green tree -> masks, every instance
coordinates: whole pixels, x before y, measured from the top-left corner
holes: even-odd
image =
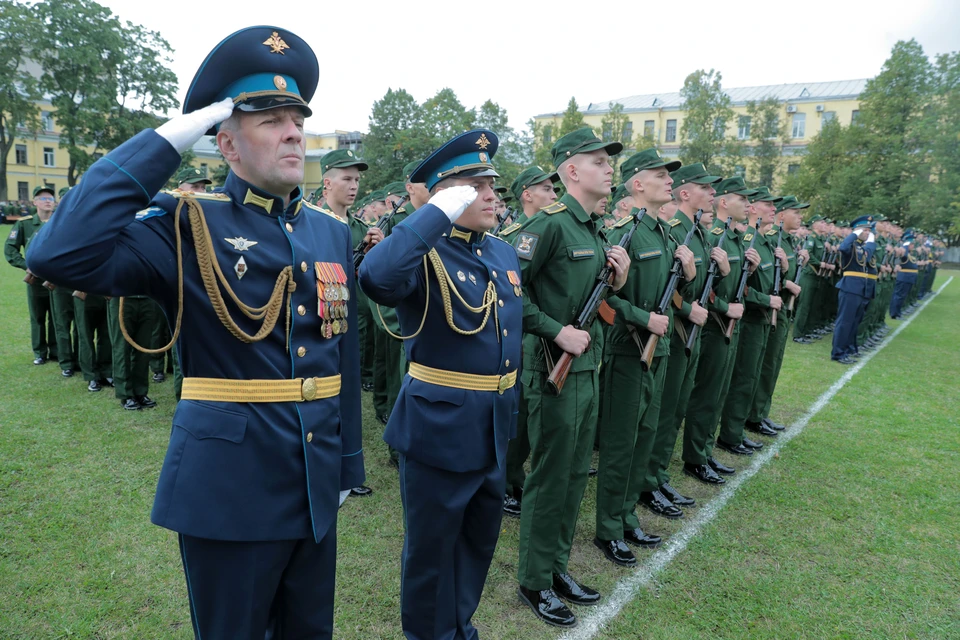
[[[396,90],[390,88],[380,100],[374,102],[369,119],[369,132],[364,139],[364,158],[369,166],[362,179],[363,184],[361,188],[364,192],[400,178],[403,166],[407,163],[422,159],[428,149],[416,141],[413,136],[413,131],[420,119],[420,106],[410,93],[401,88]]]
[[[933,91],[935,98],[932,115],[925,124],[931,129],[929,137],[932,141],[930,148],[930,179],[924,184],[915,181],[912,190],[916,195],[916,199],[911,201],[913,210],[925,211],[927,216],[923,223],[924,227],[936,233],[949,234],[954,244],[960,235],[960,148],[960,53],[954,52],[949,54],[941,54],[936,61]]]
[[[710,71],[698,70],[688,75],[680,92],[683,102],[685,113],[681,128],[679,156],[681,161],[686,164],[701,162],[710,172],[718,169],[716,158],[722,154],[727,143],[726,131],[729,123],[734,116],[729,96],[724,92],[721,85],[722,77],[721,73],[712,69]]]
[[[529,162],[531,157],[527,151],[527,145],[522,135],[518,134],[509,124],[507,111],[489,99],[478,108],[473,127],[488,129],[496,133],[499,139],[499,146],[496,157],[493,162],[500,176],[497,182],[508,186],[525,167]]]
[[[527,144],[526,153],[531,159],[531,164],[539,166],[545,170],[550,171],[555,169],[550,151],[555,139],[552,134],[555,127],[552,123],[541,123],[532,118],[527,123],[527,129],[528,133],[526,137]]]
[[[585,126],[585,121],[577,103],[575,97],[571,97],[566,110],[563,114],[561,122],[558,131],[554,132],[554,140]]]
[[[32,8],[39,25],[34,45],[34,58],[43,69],[39,87],[51,98],[61,130],[60,147],[66,149],[69,155],[68,184],[74,185],[78,176],[93,162],[93,154],[109,150],[145,126],[155,125],[158,121],[148,111],[164,112],[180,106],[175,97],[176,77],[167,67],[171,50],[168,44],[159,34],[128,22],[124,24],[108,9],[91,0],[58,0],[39,3]]]
[[[456,135],[473,128],[476,115],[475,110],[467,110],[460,101],[453,90],[449,88],[444,88],[421,105],[419,121],[414,129],[420,143],[432,150],[438,147]]]
[[[633,129],[627,126],[631,122],[628,116],[623,113],[623,104],[615,103],[610,106],[609,112],[602,117],[600,130],[595,130],[598,137],[605,141],[620,141],[624,146],[624,151],[611,157],[610,162],[614,169],[615,180],[618,178],[618,165],[629,151],[635,149],[633,135],[629,132]]]
[[[39,123],[39,110],[35,103],[40,97],[37,80],[26,68],[34,38],[36,24],[28,8],[21,4],[9,2],[0,11],[0,201],[7,201],[7,166],[10,151],[13,147],[18,127],[35,132]]]
[[[751,121],[750,140],[754,143],[751,149],[751,161],[748,166],[747,181],[751,186],[766,185],[774,191],[774,178],[782,156],[782,146],[789,141],[786,122],[781,122],[780,116],[784,106],[776,97],[768,97],[762,100],[748,102],[747,111]]]

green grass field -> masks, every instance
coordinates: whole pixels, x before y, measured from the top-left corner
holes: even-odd
[[[960,282],[954,282],[818,414],[798,437],[739,491],[711,523],[597,635],[602,638],[960,638],[960,387],[955,380],[960,367]],[[192,633],[175,535],[148,523],[154,488],[166,448],[174,402],[171,382],[152,386],[158,409],[134,413],[122,412],[110,389],[89,394],[81,378],[61,379],[57,365],[32,366],[21,272],[0,270],[0,638],[190,638]],[[336,637],[347,639],[399,638],[399,560],[403,531],[396,472],[390,467],[368,394],[364,394],[367,483],[377,492],[369,498],[348,500],[340,513]],[[483,638],[554,639],[558,632],[536,621],[514,594],[519,521],[507,518],[475,623]],[[847,369],[829,362],[828,343],[804,346],[789,343],[772,418],[790,425]],[[570,572],[606,594],[631,572],[608,563],[593,546],[594,482],[584,498]],[[678,457],[672,470],[677,488],[707,505],[718,492],[683,475]],[[668,537],[684,525],[640,512],[643,528]],[[735,466],[745,462],[719,452],[718,458]]]

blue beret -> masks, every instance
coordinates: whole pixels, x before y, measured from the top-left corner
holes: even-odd
[[[238,31],[221,41],[208,55],[193,78],[184,102],[183,113],[190,113],[231,96],[236,108],[245,111],[258,111],[287,106],[299,106],[307,116],[313,114],[307,105],[314,95],[319,80],[319,68],[316,55],[306,42],[294,34],[278,27],[264,26],[253,26]],[[211,136],[216,133],[215,127],[206,133]]]
[[[428,190],[445,178],[458,177],[488,176],[499,177],[491,163],[499,144],[498,136],[490,130],[479,129],[466,132],[455,137],[440,147],[429,156],[410,174],[409,183],[424,182]]]

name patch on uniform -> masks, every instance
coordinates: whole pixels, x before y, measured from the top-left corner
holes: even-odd
[[[702,264],[703,260],[703,258],[699,256],[695,256],[695,264],[698,265]]]
[[[739,262],[741,259],[739,255],[728,255],[728,262],[732,263],[736,262]]]
[[[518,257],[522,259],[531,260],[535,251],[539,238],[539,234],[527,233],[520,233],[517,240],[515,247]]]
[[[635,260],[643,260],[652,258],[657,257],[662,255],[662,250],[658,249],[652,249],[648,250],[637,251],[635,254]]]
[[[148,219],[152,217],[156,217],[164,215],[167,213],[166,210],[160,207],[149,207],[149,208],[142,210],[136,214],[136,220],[141,221]]]
[[[594,248],[569,248],[568,253],[569,257],[574,260],[590,258],[596,256]]]
[[[765,263],[761,263],[759,266],[760,270],[765,271],[769,269],[773,266],[773,262],[769,262]]]

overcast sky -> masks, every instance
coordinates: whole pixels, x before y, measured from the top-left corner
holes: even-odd
[[[216,43],[236,30],[258,24],[288,28],[311,44],[320,61],[320,85],[311,104],[314,114],[306,123],[309,131],[367,130],[371,105],[390,88],[404,88],[421,102],[443,87],[451,87],[466,107],[480,106],[488,97],[507,109],[512,125],[519,129],[533,115],[563,110],[572,95],[581,105],[638,94],[677,91],[688,73],[700,68],[721,70],[725,87],[869,78],[877,74],[896,40],[916,37],[928,55],[960,50],[960,0],[832,0],[828,2],[780,2],[772,0],[657,2],[634,0],[622,3],[602,2],[499,0],[473,3],[427,0],[402,2],[364,1],[163,0],[99,0],[121,17],[160,32],[174,50],[172,69],[179,77],[181,102],[197,68]]]

